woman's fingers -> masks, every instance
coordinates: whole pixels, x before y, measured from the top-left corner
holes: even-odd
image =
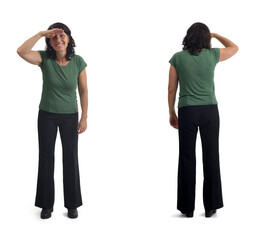
[[[63,29],[56,28],[51,30],[55,30],[54,31],[55,34],[59,33],[63,33],[65,31]]]
[[[44,33],[44,36],[47,38],[51,38],[55,36],[56,34],[60,34],[64,32],[64,30],[63,29],[55,28],[50,30],[49,30]]]
[[[77,129],[77,132],[80,133],[81,133],[81,126],[79,122]]]
[[[178,129],[178,119],[176,115],[177,114],[174,114],[170,115],[170,120],[169,121],[171,126],[177,129]]]
[[[79,123],[78,125],[78,129],[77,127],[78,134],[79,134],[83,133],[86,129],[87,128],[83,125]]]

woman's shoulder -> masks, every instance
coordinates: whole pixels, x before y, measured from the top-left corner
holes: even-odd
[[[47,58],[47,52],[43,50],[38,50],[38,51],[40,54],[42,58]]]
[[[180,51],[179,51],[175,53],[174,53],[171,59],[175,59],[180,57],[180,56],[188,54],[188,51],[184,50]]]
[[[216,63],[218,63],[220,56],[220,49],[218,48],[210,48],[212,49],[207,49],[207,51],[211,54],[214,59],[215,59]]]
[[[79,55],[75,54],[72,56],[72,61],[74,61],[74,62],[79,69],[79,72],[81,72],[87,65],[83,58]]]
[[[40,54],[41,58],[41,62],[39,66],[42,68],[43,67],[46,65],[47,65],[48,59],[47,52],[43,50],[38,50],[38,51]]]
[[[208,49],[203,49],[206,51],[212,54],[216,54],[220,52],[220,49],[218,48],[212,48]]]
[[[211,48],[209,49],[207,48],[203,49],[210,52],[219,51],[219,48]]]
[[[84,59],[79,55],[75,54],[72,56],[72,60],[73,60],[79,63],[80,62],[84,62]]]

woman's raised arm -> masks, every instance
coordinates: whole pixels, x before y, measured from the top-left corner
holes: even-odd
[[[225,47],[226,48],[220,48],[220,57],[219,62],[222,61],[226,60],[230,58],[237,53],[238,49],[239,49],[237,45],[235,44],[230,40],[220,35],[215,33],[211,33],[211,38],[215,38],[222,43]]]
[[[37,51],[33,51],[32,49],[39,39],[44,36],[44,37],[51,38],[60,33],[64,31],[62,29],[54,28],[54,29],[46,31],[41,31],[23,43],[17,50],[18,55],[25,60],[30,63],[36,65],[40,65],[41,61],[42,61],[40,53]]]

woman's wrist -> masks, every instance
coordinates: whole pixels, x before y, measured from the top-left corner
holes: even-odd
[[[36,34],[40,37],[40,38],[44,36],[44,31],[41,31]]]
[[[81,120],[87,120],[87,115],[82,115],[81,118]]]
[[[174,114],[176,114],[175,109],[173,109],[169,111],[170,116],[171,115]]]

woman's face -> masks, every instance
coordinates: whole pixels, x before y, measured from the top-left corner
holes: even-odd
[[[70,40],[68,36],[64,31],[63,33],[57,34],[53,37],[50,39],[50,43],[52,47],[56,52],[59,51],[59,52],[62,51],[66,50],[69,42]]]

